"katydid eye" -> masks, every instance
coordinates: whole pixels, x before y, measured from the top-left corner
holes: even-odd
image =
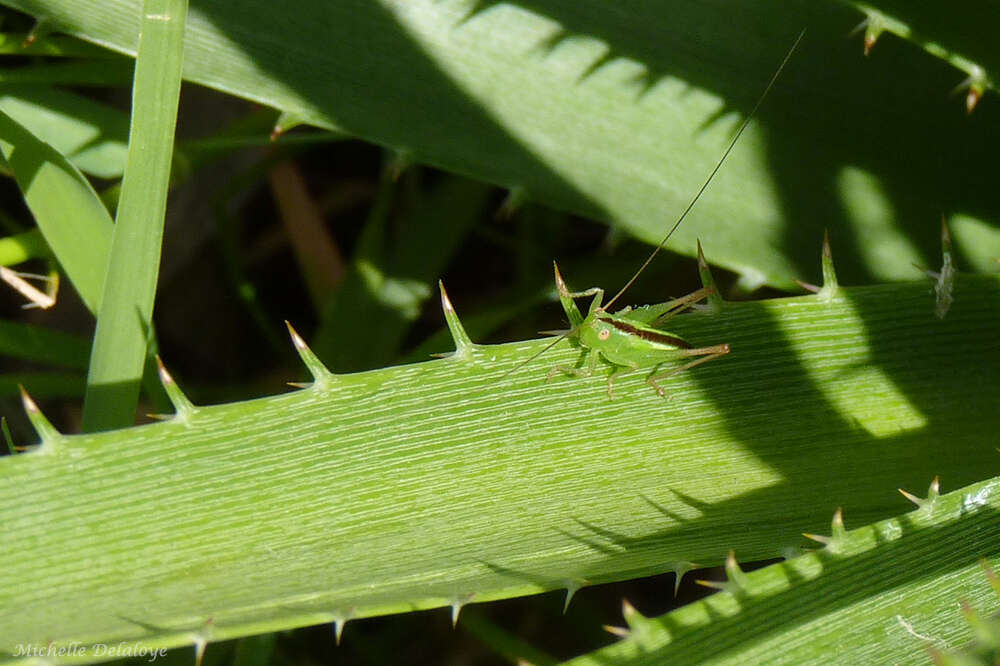
[[[598,338],[603,341],[609,339],[611,332],[610,328],[604,328],[598,332]]]

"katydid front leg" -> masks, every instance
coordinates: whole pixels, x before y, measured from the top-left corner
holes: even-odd
[[[600,357],[600,353],[594,350],[586,350],[588,357],[587,367],[585,369],[561,365],[555,366],[548,373],[546,381],[550,381],[556,374],[561,373],[578,377],[588,377],[593,375],[596,370],[597,362]],[[614,394],[613,387],[615,378],[623,374],[637,370],[639,368],[638,364],[627,366],[622,366],[615,364],[615,368],[609,375],[607,379],[608,391],[609,400],[614,400]]]
[[[588,316],[599,310],[600,310],[604,295],[604,291],[602,288],[594,287],[581,292],[575,292],[569,293],[569,297],[574,299],[583,297],[594,296],[588,310]]]
[[[557,290],[560,302],[569,320],[571,330],[576,330],[583,324],[584,318],[581,314],[574,300],[579,297],[594,296],[588,311],[588,317],[601,309],[605,290],[596,287],[580,292],[570,293],[555,261],[553,261],[553,265]]]
[[[607,379],[609,400],[614,400],[613,385],[615,378],[619,375],[634,371],[639,368],[638,363],[633,366],[619,366],[611,373],[609,375]]]
[[[596,369],[599,354],[595,351],[586,348],[583,353],[587,355],[587,363],[586,368],[580,368],[562,365],[558,365],[551,368],[545,382],[549,382],[556,374],[561,373],[578,377],[587,377],[592,376]]]

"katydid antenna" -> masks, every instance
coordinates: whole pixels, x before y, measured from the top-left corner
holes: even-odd
[[[764,89],[751,111],[742,122],[721,157],[694,196],[663,238],[623,287],[605,304],[600,307],[600,311],[606,311],[618,300],[622,297],[654,259],[690,212],[711,183],[757,113],[768,94],[780,76],[807,31],[803,29],[798,35]],[[579,325],[563,333],[547,346],[503,375],[502,379],[538,358],[564,339],[576,333]]]

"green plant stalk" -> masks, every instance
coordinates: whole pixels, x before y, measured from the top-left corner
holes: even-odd
[[[178,416],[158,424],[94,434],[59,437],[40,424],[44,444],[28,454],[0,459],[0,504],[11,508],[0,530],[7,561],[0,573],[0,648],[12,653],[17,643],[138,641],[148,647],[170,647],[299,626],[568,588],[720,562],[731,547],[748,561],[799,550],[799,532],[821,532],[837,504],[858,524],[897,514],[904,505],[886,489],[923,487],[936,473],[957,486],[983,479],[995,466],[1000,277],[959,275],[946,319],[937,320],[931,282],[826,290],[819,295],[723,306],[671,319],[670,329],[696,344],[731,343],[731,355],[669,379],[669,401],[656,396],[639,373],[617,380],[615,402],[608,402],[604,377],[545,379],[550,367],[575,361],[580,353],[563,343],[545,357],[501,378],[548,343],[543,341],[467,347],[448,359],[347,375],[329,375],[313,364],[318,380],[312,387],[282,396],[195,409],[175,394]]]
[[[727,563],[728,579],[720,593],[651,620],[626,605],[624,614],[630,634],[624,641],[568,662],[576,666],[598,666],[679,663],[730,664],[929,663],[929,649],[957,648],[971,641],[974,635],[959,605],[966,602],[986,614],[995,614],[1000,601],[991,586],[981,561],[988,560],[994,568],[1000,559],[1000,476],[938,496],[934,486],[916,511],[847,532],[837,516],[826,546],[803,556],[744,575],[733,558]]]
[[[187,0],[144,0],[133,92],[129,148],[92,351],[84,403],[83,429],[93,431],[126,426],[133,422],[150,333],[162,238],[181,78]]]

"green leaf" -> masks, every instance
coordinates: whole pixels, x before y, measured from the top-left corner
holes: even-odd
[[[75,374],[67,373],[41,372],[32,373],[8,373],[0,374],[0,395],[7,397],[18,396],[22,386],[37,398],[77,398],[82,392],[85,385],[85,379],[82,373]]]
[[[677,663],[730,664],[929,663],[928,651],[963,645],[972,637],[958,602],[997,610],[997,598],[987,580],[982,561],[1000,562],[1000,479],[994,478],[923,502],[919,510],[837,535],[824,548],[790,560],[727,581],[722,592],[652,620],[637,613],[627,617],[630,635],[619,643],[567,663],[577,666],[598,666]]]
[[[861,42],[844,38],[865,16],[839,3],[813,1],[700,3],[641,0],[620,3],[537,0],[513,4],[464,0],[304,1],[275,21],[273,3],[262,0],[197,4],[191,14],[185,73],[187,79],[273,106],[294,116],[402,151],[413,159],[517,190],[549,205],[617,223],[641,238],[654,243],[694,193],[796,35],[808,26],[807,39],[718,179],[671,242],[670,248],[692,255],[699,236],[712,249],[717,263],[741,274],[746,288],[766,283],[790,288],[796,278],[814,282],[813,244],[826,228],[845,255],[840,269],[845,283],[913,278],[912,262],[930,266],[937,255],[938,216],[962,213],[995,224],[1000,208],[991,177],[992,156],[1000,152],[1000,107],[985,104],[970,119],[949,93],[964,75],[901,42],[887,43],[866,60]],[[75,35],[133,54],[139,13],[136,0],[3,0],[4,4],[48,17]],[[976,17],[955,13],[955,24],[975,29]]]
[[[16,643],[54,644],[133,641],[150,648],[189,645],[200,636],[215,640],[305,625],[491,599],[659,573],[677,562],[719,563],[732,548],[748,561],[800,551],[800,532],[822,533],[836,504],[858,525],[898,514],[904,502],[892,489],[923,487],[936,473],[958,486],[987,478],[996,466],[1000,277],[957,275],[952,309],[938,320],[931,281],[838,290],[832,294],[724,305],[719,313],[698,312],[673,318],[671,329],[696,344],[731,343],[731,355],[665,381],[670,399],[658,398],[637,372],[616,381],[616,401],[608,402],[605,377],[545,379],[551,366],[576,362],[580,351],[563,344],[538,361],[503,376],[549,343],[545,340],[469,348],[463,356],[348,375],[320,376],[314,387],[286,395],[209,407],[188,407],[166,423],[52,439],[35,452],[0,459],[0,505],[17,507],[0,526],[0,542],[19,555],[0,568],[0,607],[19,621],[0,623],[0,649],[12,651]]]

